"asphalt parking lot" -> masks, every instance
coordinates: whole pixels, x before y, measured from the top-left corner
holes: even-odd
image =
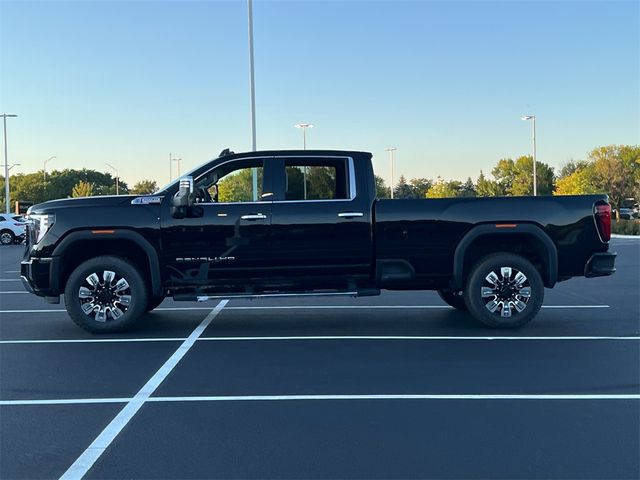
[[[60,305],[50,305],[23,291],[17,272],[23,246],[2,247],[0,256],[0,478],[77,478],[338,478],[560,478],[637,479],[640,472],[640,240],[614,238],[611,248],[619,253],[615,276],[597,279],[574,279],[546,292],[545,307],[531,324],[517,331],[491,331],[442,303],[433,292],[385,292],[382,296],[358,299],[268,300],[197,304],[166,301],[131,333],[95,337],[74,326]]]

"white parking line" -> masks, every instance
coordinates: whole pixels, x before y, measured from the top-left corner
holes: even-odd
[[[408,309],[452,309],[453,307],[442,305],[307,305],[289,306],[236,306],[226,307],[224,311],[231,310],[324,310],[359,309],[363,310]],[[609,305],[543,305],[542,309],[602,309],[611,308]],[[7,313],[54,313],[67,312],[63,309],[38,309],[20,310],[16,309],[14,310],[0,310],[0,314]],[[191,311],[210,310],[210,307],[160,307],[153,311]]]
[[[640,393],[632,394],[352,394],[319,394],[297,395],[250,395],[149,397],[137,407],[136,411],[144,403],[191,402],[230,402],[253,401],[316,401],[339,400],[640,400]],[[62,405],[82,404],[127,403],[123,413],[129,405],[136,401],[136,397],[132,398],[104,398],[70,399],[16,400],[6,400],[0,401],[0,406]],[[73,472],[71,467],[61,478],[82,478],[104,450],[113,439],[112,437],[105,446],[90,446],[73,465],[75,465],[82,459],[84,465],[77,467]],[[87,464],[89,459],[83,457],[91,448],[98,449],[100,453],[91,453],[91,464]],[[126,424],[118,425],[118,430],[113,437],[119,433]],[[93,442],[96,443],[105,431]],[[105,430],[109,429],[118,417]]]
[[[21,282],[21,279],[0,279],[0,282]]]
[[[18,270],[11,270],[9,271],[4,271],[4,273],[12,273],[10,274],[16,273],[20,273],[20,271]]]
[[[25,290],[21,291],[0,291],[0,294],[28,294],[31,292],[28,292]]]
[[[640,336],[498,336],[430,336],[408,335],[383,336],[357,335],[329,336],[313,336],[251,336],[229,337],[199,337],[196,342],[209,341],[321,341],[325,340],[336,341],[368,340],[375,341],[394,340],[409,341],[413,340],[428,341],[640,341]],[[45,344],[121,343],[170,342],[184,341],[187,337],[152,337],[148,338],[110,338],[68,339],[18,340],[0,340],[0,345]]]
[[[174,353],[126,405],[60,478],[65,479],[78,479],[82,478],[123,429],[180,361],[216,316],[222,311],[228,300],[222,300],[193,331]]]

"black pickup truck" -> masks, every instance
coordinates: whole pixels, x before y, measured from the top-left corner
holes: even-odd
[[[466,311],[490,327],[518,327],[533,319],[543,303],[544,289],[575,276],[595,277],[614,274],[615,253],[609,252],[611,209],[606,195],[493,198],[457,198],[414,200],[377,200],[370,153],[347,151],[269,151],[234,154],[225,149],[219,157],[199,167],[152,195],[95,197],[51,201],[30,207],[27,245],[20,273],[27,289],[55,304],[63,293],[67,311],[75,323],[92,332],[108,332],[125,329],[169,295],[176,300],[204,301],[215,298],[341,295],[358,296],[379,294],[381,290],[437,290],[445,303]]]

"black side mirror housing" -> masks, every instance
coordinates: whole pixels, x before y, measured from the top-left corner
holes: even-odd
[[[172,199],[172,206],[171,213],[174,218],[184,218],[187,214],[189,210],[195,204],[195,196],[193,182],[193,177],[188,176],[180,179],[179,189]]]

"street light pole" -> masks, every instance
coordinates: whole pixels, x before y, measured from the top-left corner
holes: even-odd
[[[7,117],[14,118],[18,116],[14,114],[5,114],[0,115],[3,117],[4,142],[5,178],[5,209],[7,214],[10,214],[10,199],[9,176],[9,172],[7,142],[7,134],[6,121]]]
[[[303,133],[303,150],[306,150],[306,130],[315,126],[309,123],[301,123],[294,126],[297,128],[302,129]],[[303,166],[303,190],[304,198],[306,201],[307,195],[307,166]]]
[[[532,120],[533,132],[533,191],[533,195],[537,197],[537,173],[536,142],[536,115],[527,115],[520,118],[523,120]]]
[[[53,159],[58,158],[55,156],[51,156],[43,162],[43,190],[45,193],[46,195],[46,169],[47,163]]]
[[[253,0],[247,0],[248,14],[248,36],[249,50],[250,72],[250,96],[252,143],[252,151],[256,151],[257,147],[256,136],[255,94],[254,56],[253,31]],[[253,197],[253,201],[257,201],[258,189],[257,168],[253,167],[252,171]]]
[[[180,176],[180,162],[183,160],[180,158],[172,158],[171,160],[175,162],[176,162],[177,168],[177,178],[181,177]]]
[[[112,169],[113,169],[116,175],[116,195],[119,195],[119,176],[118,171],[115,167],[110,164],[105,162],[106,165]]]
[[[299,129],[302,129],[303,133],[303,149],[306,150],[306,132],[307,128],[313,128],[314,126],[313,124],[307,123],[299,123],[301,124],[296,124],[295,127]]]
[[[391,183],[390,187],[391,193],[391,199],[395,198],[394,197],[394,152],[398,149],[395,147],[390,147],[385,149],[385,151],[389,152],[390,163]]]

